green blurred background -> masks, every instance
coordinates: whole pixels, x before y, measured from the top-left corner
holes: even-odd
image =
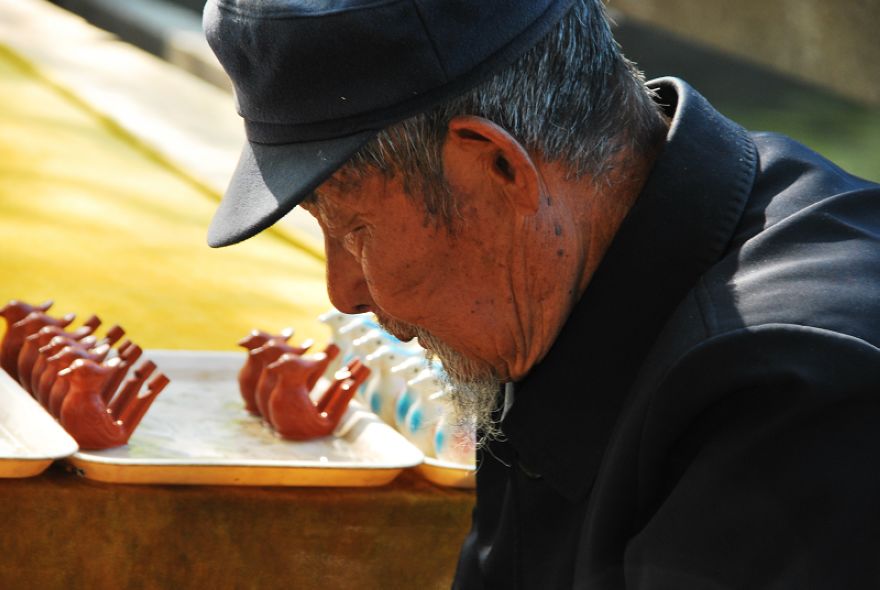
[[[751,130],[772,131],[784,133],[816,150],[854,174],[880,182],[880,108],[860,103],[817,86],[748,62],[738,57],[699,45],[646,25],[626,20],[617,29],[615,35],[628,58],[636,62],[649,78],[671,75],[683,78],[710,100],[721,112]]]

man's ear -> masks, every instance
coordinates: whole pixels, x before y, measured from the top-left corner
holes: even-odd
[[[488,181],[498,189],[521,214],[530,215],[537,211],[542,191],[542,184],[539,171],[531,157],[517,140],[503,128],[484,118],[473,116],[459,116],[453,118],[449,123],[443,150],[444,162],[448,178],[468,178],[477,181]]]

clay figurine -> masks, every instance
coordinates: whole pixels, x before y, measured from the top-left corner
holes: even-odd
[[[254,329],[245,337],[238,342],[238,345],[249,350],[253,350],[262,346],[271,340],[282,342],[288,342],[290,338],[294,335],[295,331],[291,326],[281,331],[278,335],[274,335],[261,330]]]
[[[392,373],[393,369],[405,363],[417,364],[420,359],[409,357],[413,360],[407,358],[399,351],[386,345],[364,358],[364,363],[371,368],[373,375],[365,385],[366,393],[365,401],[370,410],[376,414],[389,425],[393,425],[396,399],[406,387],[406,380],[402,377],[402,373]]]
[[[254,398],[257,384],[263,369],[266,364],[260,356],[256,357],[251,353],[267,344],[286,344],[295,331],[291,328],[286,328],[276,336],[260,330],[252,330],[249,335],[239,341],[238,345],[248,350],[248,356],[238,375],[239,388],[247,411],[252,414],[259,415],[258,409]]]
[[[354,359],[353,349],[353,342],[365,335],[375,328],[366,315],[362,314],[361,315],[349,316],[352,320],[333,334],[332,342],[340,348],[340,355],[337,360],[329,365],[325,377],[332,379],[335,372],[346,365]]]
[[[246,390],[242,389],[242,393],[246,408],[252,415],[265,416],[265,405],[268,395],[260,396],[259,382],[263,375],[265,367],[276,360],[284,354],[301,355],[308,351],[313,342],[309,340],[298,347],[282,342],[276,342],[268,341],[265,345],[250,351],[248,360],[252,365],[249,370],[255,372],[257,377],[251,390],[251,399],[245,396]],[[249,400],[252,405],[248,406]]]
[[[48,300],[38,305],[34,305],[18,300],[11,300],[2,308],[0,308],[0,317],[6,319],[8,325],[15,323],[35,311],[45,312],[49,310],[54,303],[52,300]]]
[[[59,421],[69,434],[74,437],[82,449],[103,449],[126,444],[155,398],[170,382],[162,373],[153,378],[147,386],[147,394],[141,397],[137,393],[146,378],[136,371],[131,381],[137,385],[133,395],[128,396],[124,403],[107,405],[101,395],[106,382],[110,377],[113,370],[86,359],[77,359],[71,366],[59,372],[58,379],[67,382],[67,393],[61,406]]]
[[[44,371],[49,358],[61,350],[65,344],[69,345],[78,344],[88,350],[92,350],[106,344],[112,347],[125,334],[125,330],[118,325],[114,325],[107,332],[104,338],[97,340],[92,334],[78,341],[72,339],[66,334],[62,334],[61,338],[55,337],[45,346],[39,349],[39,354],[31,372],[30,391],[36,396],[39,381]],[[128,346],[134,346],[131,341],[127,340],[118,348],[119,355]]]
[[[53,356],[66,346],[71,345],[78,345],[87,349],[94,347],[97,343],[97,339],[93,336],[87,336],[80,340],[76,340],[67,333],[62,330],[61,334],[55,335],[44,345],[39,348],[36,360],[31,370],[29,382],[25,385],[24,375],[20,375],[20,381],[25,389],[37,397],[36,391],[41,377],[45,371],[49,358]],[[32,335],[27,338],[33,338],[36,335]]]
[[[370,370],[358,360],[353,361],[346,369],[341,370],[336,374],[336,378],[322,395],[317,403],[313,402],[309,394],[308,383],[317,381],[323,371],[321,364],[310,362],[306,359],[290,355],[266,367],[266,371],[277,374],[277,380],[270,397],[268,406],[269,422],[281,436],[288,439],[302,441],[330,435],[339,423],[358,387],[369,376]]]
[[[306,357],[293,353],[284,353],[273,362],[288,361],[292,357],[301,357],[306,363],[314,363],[316,372],[311,372],[305,384],[308,391],[312,390],[326,370],[326,367],[338,357],[339,348],[331,342],[322,352],[310,355]],[[256,400],[262,409],[261,415],[268,421],[268,407],[271,394],[276,384],[278,372],[274,371],[270,372],[264,368],[259,379],[256,390]]]
[[[5,350],[7,346],[5,344],[12,326],[26,317],[31,313],[36,311],[45,312],[52,306],[53,302],[51,300],[36,306],[32,305],[16,300],[12,300],[3,307],[0,311],[0,317],[3,317],[6,322],[6,328],[3,341],[0,345],[0,351]]]
[[[34,394],[38,401],[53,414],[57,416],[57,412],[53,412],[50,398],[54,389],[58,373],[69,366],[77,359],[87,359],[98,363],[102,362],[111,348],[106,344],[94,349],[87,349],[76,343],[69,344],[64,343],[63,347],[47,359],[46,367],[42,373],[34,390]],[[62,386],[59,386],[55,398],[63,397]],[[50,343],[50,348],[58,345]]]
[[[120,412],[129,407],[135,397],[141,389],[143,385],[156,369],[156,365],[151,361],[147,360],[139,366],[116,394],[110,393],[111,400],[108,406],[108,412],[118,416]],[[106,392],[108,388],[106,384],[101,394],[101,400],[105,399]]]
[[[338,344],[340,337],[340,330],[350,324],[361,323],[367,316],[367,314],[346,314],[334,309],[319,316],[318,320],[329,327],[331,331],[331,336],[330,341]]]
[[[80,341],[94,332],[101,323],[99,316],[92,315],[83,325],[71,332],[66,332],[58,326],[46,326],[40,329],[36,334],[32,334],[26,337],[18,356],[17,369],[18,379],[21,384],[28,392],[32,392],[31,380],[33,368],[39,356],[39,349],[49,343],[54,336],[67,335],[74,340]]]
[[[405,420],[411,406],[414,402],[417,396],[416,392],[412,388],[410,384],[424,375],[433,375],[433,371],[428,367],[428,363],[423,360],[423,362],[404,367],[397,367],[392,371],[395,373],[399,371],[406,379],[406,385],[398,395],[395,401],[395,405],[394,420],[393,424],[398,431],[404,432],[405,428]]]
[[[108,360],[103,363],[104,366],[112,370],[112,375],[107,381],[101,394],[103,400],[108,404],[125,377],[129,369],[140,357],[142,353],[142,348],[128,341],[119,348],[117,356]]]
[[[343,362],[346,365],[354,359],[355,352],[354,349],[354,342],[376,329],[366,318],[361,317],[341,329],[338,334],[338,339],[333,342],[339,346],[344,357]]]
[[[450,422],[448,413],[444,413],[440,418],[434,431],[434,456],[444,461],[470,466],[474,466],[476,458],[476,437],[473,425],[455,424]]]
[[[428,456],[434,453],[434,433],[437,423],[444,412],[443,399],[446,394],[443,384],[433,372],[421,374],[408,384],[408,390],[414,394],[414,398],[406,414],[401,432],[406,438]]]
[[[0,366],[15,379],[18,380],[17,370],[18,356],[22,346],[28,336],[37,332],[43,327],[51,325],[63,328],[69,325],[75,319],[75,314],[68,314],[61,318],[53,318],[40,311],[33,311],[24,318],[12,324],[8,328],[0,347]]]

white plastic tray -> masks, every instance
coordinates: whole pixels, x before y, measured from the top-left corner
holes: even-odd
[[[158,397],[126,446],[100,451],[78,451],[69,460],[85,477],[108,482],[131,483],[270,485],[309,486],[372,486],[387,484],[404,468],[420,465],[423,454],[391,428],[353,400],[334,435],[306,442],[285,441],[260,420],[245,412],[237,384],[237,373],[244,361],[244,353],[151,350],[144,353],[144,357],[154,361],[160,371],[170,377],[171,383]]]

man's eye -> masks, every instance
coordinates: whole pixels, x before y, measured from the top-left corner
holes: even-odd
[[[359,256],[363,246],[363,240],[366,234],[366,225],[361,225],[351,230],[344,236],[343,241],[346,249],[354,256]]]

